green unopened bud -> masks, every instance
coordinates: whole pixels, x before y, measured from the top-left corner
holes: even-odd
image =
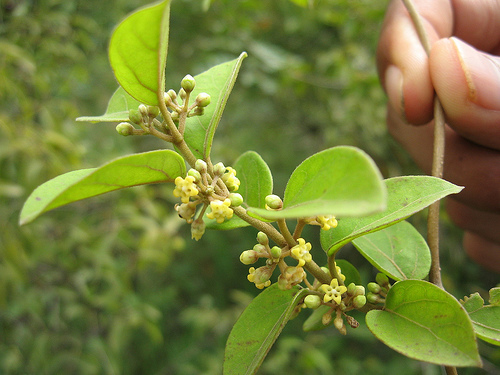
[[[232,193],[228,195],[231,202],[231,206],[236,207],[240,206],[243,202],[243,198],[241,194],[237,193]]]
[[[190,93],[194,89],[196,84],[195,80],[192,76],[188,74],[183,78],[181,82],[181,86],[185,91],[186,93]]]
[[[326,273],[327,275],[331,277],[330,270],[329,271],[328,267],[323,267],[325,266],[321,267],[320,267],[322,271]]]
[[[373,293],[376,294],[380,293],[381,289],[380,285],[374,282],[371,282],[367,284],[367,286],[368,290]]]
[[[309,295],[305,297],[304,301],[305,305],[309,308],[314,309],[318,308],[321,304],[321,298],[317,295]]]
[[[242,252],[240,256],[240,260],[243,264],[248,265],[255,263],[259,258],[258,254],[256,251],[252,250],[247,250],[243,252]]]
[[[389,285],[389,281],[388,277],[384,274],[382,273],[378,273],[375,279],[378,285],[379,284],[381,286],[387,286]]]
[[[352,305],[353,303],[353,307],[357,309],[361,308],[366,304],[367,300],[367,298],[363,295],[357,295],[353,300]]]
[[[148,110],[146,105],[142,104],[140,104],[138,108],[139,113],[143,116],[145,117],[148,116]]]
[[[168,90],[167,94],[174,102],[177,98],[177,94],[173,89],[169,89],[171,90]]]
[[[136,124],[140,124],[142,121],[142,116],[139,112],[139,111],[134,109],[130,109],[129,112],[129,118],[132,123]]]
[[[378,295],[371,292],[368,292],[366,296],[366,298],[367,302],[373,304],[377,304],[379,301],[379,297]]]
[[[267,245],[269,244],[269,240],[268,237],[264,232],[260,231],[259,231],[257,235],[257,241],[260,243],[258,244]]]
[[[275,246],[273,247],[272,247],[270,252],[272,257],[272,258],[277,259],[281,258],[282,250],[280,247],[276,246]]]
[[[277,210],[282,208],[283,206],[283,202],[279,196],[271,194],[265,197],[265,203],[268,208],[273,210]]]
[[[196,219],[191,225],[191,232],[192,238],[198,241],[203,235],[204,234],[206,225],[202,219]]]
[[[204,113],[204,108],[200,107],[196,107],[194,110],[189,113],[189,117],[198,116],[202,116]]]
[[[352,294],[353,296],[356,290],[356,286],[355,283],[350,283],[347,288],[347,294],[352,296]]]
[[[207,171],[207,164],[204,160],[200,159],[197,159],[195,163],[195,169],[201,173],[206,173]]]
[[[116,126],[116,130],[119,134],[124,136],[128,136],[133,134],[134,128],[130,123],[126,122],[122,122]]]
[[[175,111],[174,111],[170,112],[170,113],[172,121],[177,122],[179,119],[179,113]]]
[[[220,163],[215,164],[213,168],[214,174],[220,176],[222,176],[225,172],[226,168],[222,162],[218,162]]]
[[[260,244],[256,244],[253,248],[253,250],[257,252],[260,256],[264,256],[268,255],[267,249],[266,246]]]
[[[187,96],[186,91],[183,89],[182,88],[179,92],[179,95],[178,96],[183,100],[185,100]]]
[[[191,176],[196,180],[193,182],[197,183],[201,181],[201,176],[200,172],[195,169],[191,168],[186,175]]]
[[[160,111],[159,107],[153,106],[148,106],[148,116],[152,119],[156,118],[159,115]]]
[[[257,284],[262,284],[269,280],[272,275],[273,271],[273,267],[268,266],[264,266],[256,269],[254,275],[254,283]]]
[[[205,93],[201,93],[197,95],[196,100],[196,105],[199,107],[205,107],[209,105],[211,101],[211,98],[209,94]]]
[[[357,284],[356,289],[354,293],[354,296],[365,295],[365,290],[364,286],[360,285],[358,285]]]

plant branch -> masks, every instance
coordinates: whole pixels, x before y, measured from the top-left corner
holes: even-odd
[[[241,207],[234,207],[232,208],[235,214],[242,219],[260,231],[264,232],[267,236],[273,240],[277,245],[283,248],[288,244],[282,234],[274,227],[270,224],[249,216],[244,208],[240,206]]]
[[[278,219],[277,222],[278,226],[288,245],[290,249],[296,245],[297,243],[296,241],[290,232],[287,226],[286,221],[285,219]]]

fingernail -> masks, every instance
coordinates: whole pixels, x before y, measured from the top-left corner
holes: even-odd
[[[475,49],[455,38],[450,38],[459,59],[468,90],[468,99],[472,102],[484,108],[492,110],[500,110],[500,64],[494,58]]]
[[[403,77],[402,73],[400,69],[394,65],[390,65],[385,72],[385,78],[384,76],[386,90],[388,98],[390,104],[400,117],[404,119],[405,117],[405,109],[403,91]]]

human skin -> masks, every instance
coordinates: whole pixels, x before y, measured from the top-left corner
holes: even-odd
[[[447,212],[452,221],[464,231],[464,247],[470,258],[488,269],[500,273],[500,4],[500,0],[412,0],[422,18],[431,43],[430,57],[423,49],[412,21],[401,0],[393,0],[389,5],[381,32],[377,53],[377,66],[382,85],[388,96],[387,122],[389,131],[396,140],[403,145],[421,169],[428,174],[431,170],[433,143],[433,100],[435,92],[442,103],[446,119],[446,146],[444,166],[444,179],[465,187],[462,192],[446,200]]]

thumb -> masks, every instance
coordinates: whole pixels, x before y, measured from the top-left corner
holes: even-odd
[[[429,63],[431,78],[437,94],[441,101],[446,115],[447,123],[458,133],[464,137],[480,145],[500,150],[500,57],[488,54],[475,49],[457,38],[453,38],[443,39],[435,43],[432,47]]]

